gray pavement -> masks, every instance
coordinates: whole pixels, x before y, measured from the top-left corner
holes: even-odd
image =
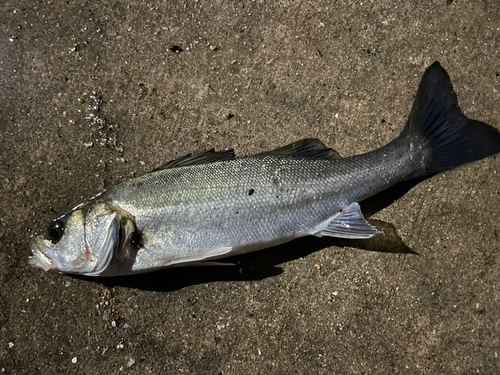
[[[0,6],[0,182],[0,371],[10,374],[102,373],[145,374],[451,374],[500,374],[500,158],[489,158],[386,193],[365,204],[371,222],[385,233],[367,242],[309,238],[233,259],[237,266],[182,268],[138,276],[109,279],[77,278],[30,268],[25,262],[30,253],[27,238],[55,218],[109,186],[150,171],[165,162],[191,152],[232,147],[240,157],[271,149],[302,138],[316,137],[346,156],[373,150],[394,138],[403,126],[424,69],[437,59],[448,71],[466,115],[500,128],[500,3],[496,1],[368,1],[131,1],[97,2],[4,0]]]

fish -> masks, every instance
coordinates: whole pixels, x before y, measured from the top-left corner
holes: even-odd
[[[381,233],[365,220],[359,202],[401,181],[429,176],[500,153],[500,132],[488,124],[467,118],[460,108],[449,75],[439,62],[434,62],[424,73],[408,118],[399,136],[384,146],[370,152],[343,158],[316,138],[303,139],[277,149],[238,159],[232,149],[191,154],[169,162],[144,175],[113,186],[50,223],[45,231],[30,238],[31,255],[28,264],[46,271],[104,277],[142,273],[170,267],[216,263],[218,259],[268,248],[305,236],[324,236],[352,239],[365,239]]]

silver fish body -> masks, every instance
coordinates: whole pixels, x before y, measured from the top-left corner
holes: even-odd
[[[488,125],[466,118],[459,108],[448,75],[436,62],[425,73],[407,123],[400,136],[386,146],[368,153],[342,159],[318,140],[308,139],[248,158],[236,159],[231,150],[218,153],[208,152],[173,161],[144,176],[127,181],[111,188],[53,222],[44,235],[34,236],[31,241],[33,256],[29,263],[46,270],[54,269],[64,273],[77,273],[96,276],[110,276],[144,272],[172,266],[193,264],[266,248],[308,235],[347,238],[369,238],[379,232],[364,220],[358,202],[403,180],[432,174],[500,152],[500,133]]]
[[[124,183],[105,192],[98,200],[120,208],[133,216],[135,224],[140,231],[142,243],[131,266],[131,272],[139,272],[181,263],[213,259],[260,249],[286,242],[292,239],[308,235],[322,235],[327,233],[329,224],[335,218],[341,218],[350,205],[407,176],[403,168],[406,160],[393,155],[377,153],[339,160],[315,160],[306,158],[271,156],[254,157],[158,171]],[[367,238],[378,232],[363,221],[363,231],[337,229],[336,236],[348,238]],[[374,182],[375,166],[380,163],[380,157],[396,162],[384,163],[385,167],[378,166],[378,176],[382,173],[386,176]],[[357,213],[360,206],[354,205],[350,210]]]

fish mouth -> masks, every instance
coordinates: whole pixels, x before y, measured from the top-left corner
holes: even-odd
[[[33,255],[28,258],[28,264],[36,268],[40,268],[48,272],[51,269],[56,268],[54,264],[53,257],[53,250],[50,249],[44,246],[37,241],[36,237],[31,237],[29,242]]]

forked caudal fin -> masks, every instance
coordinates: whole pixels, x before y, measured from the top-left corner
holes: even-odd
[[[500,132],[494,128],[482,122],[469,119],[462,112],[460,108],[448,74],[436,61],[426,70],[420,84],[413,106],[402,134],[407,134],[417,132],[424,136],[429,143],[432,150],[432,156],[426,163],[426,174],[433,174],[460,166],[495,154],[500,152]]]

